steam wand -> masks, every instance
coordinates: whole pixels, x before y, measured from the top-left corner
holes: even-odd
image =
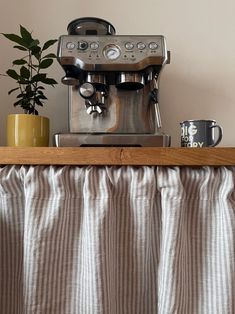
[[[155,111],[157,127],[158,129],[162,128],[162,126],[160,112],[158,100],[158,88],[157,75],[155,75],[151,82],[153,86],[153,87],[150,93],[150,97],[153,102]]]

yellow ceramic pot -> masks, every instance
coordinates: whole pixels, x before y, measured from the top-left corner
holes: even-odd
[[[7,116],[7,146],[33,147],[48,146],[49,144],[49,118],[37,115],[23,114],[12,114]]]

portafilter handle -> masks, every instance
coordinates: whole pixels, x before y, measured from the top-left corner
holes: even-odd
[[[99,115],[102,114],[105,108],[104,99],[106,95],[107,94],[103,91],[96,90],[95,86],[93,84],[86,82],[79,87],[79,92],[81,96],[85,99],[85,104],[87,109],[87,113],[89,114],[98,113]]]

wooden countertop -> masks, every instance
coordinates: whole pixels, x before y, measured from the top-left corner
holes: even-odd
[[[88,148],[80,147],[68,147],[64,148],[50,147],[15,148],[11,147],[0,147],[0,165],[12,164],[23,165],[148,165],[171,166],[228,166],[235,165],[235,147],[200,148],[174,148],[142,147],[138,148],[124,147],[110,147],[106,148],[102,147],[96,148],[92,147]]]

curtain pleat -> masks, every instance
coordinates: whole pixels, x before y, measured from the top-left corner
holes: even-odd
[[[179,167],[89,166],[85,167],[67,166],[5,166],[0,169],[0,314],[7,314],[235,314],[235,167]]]

